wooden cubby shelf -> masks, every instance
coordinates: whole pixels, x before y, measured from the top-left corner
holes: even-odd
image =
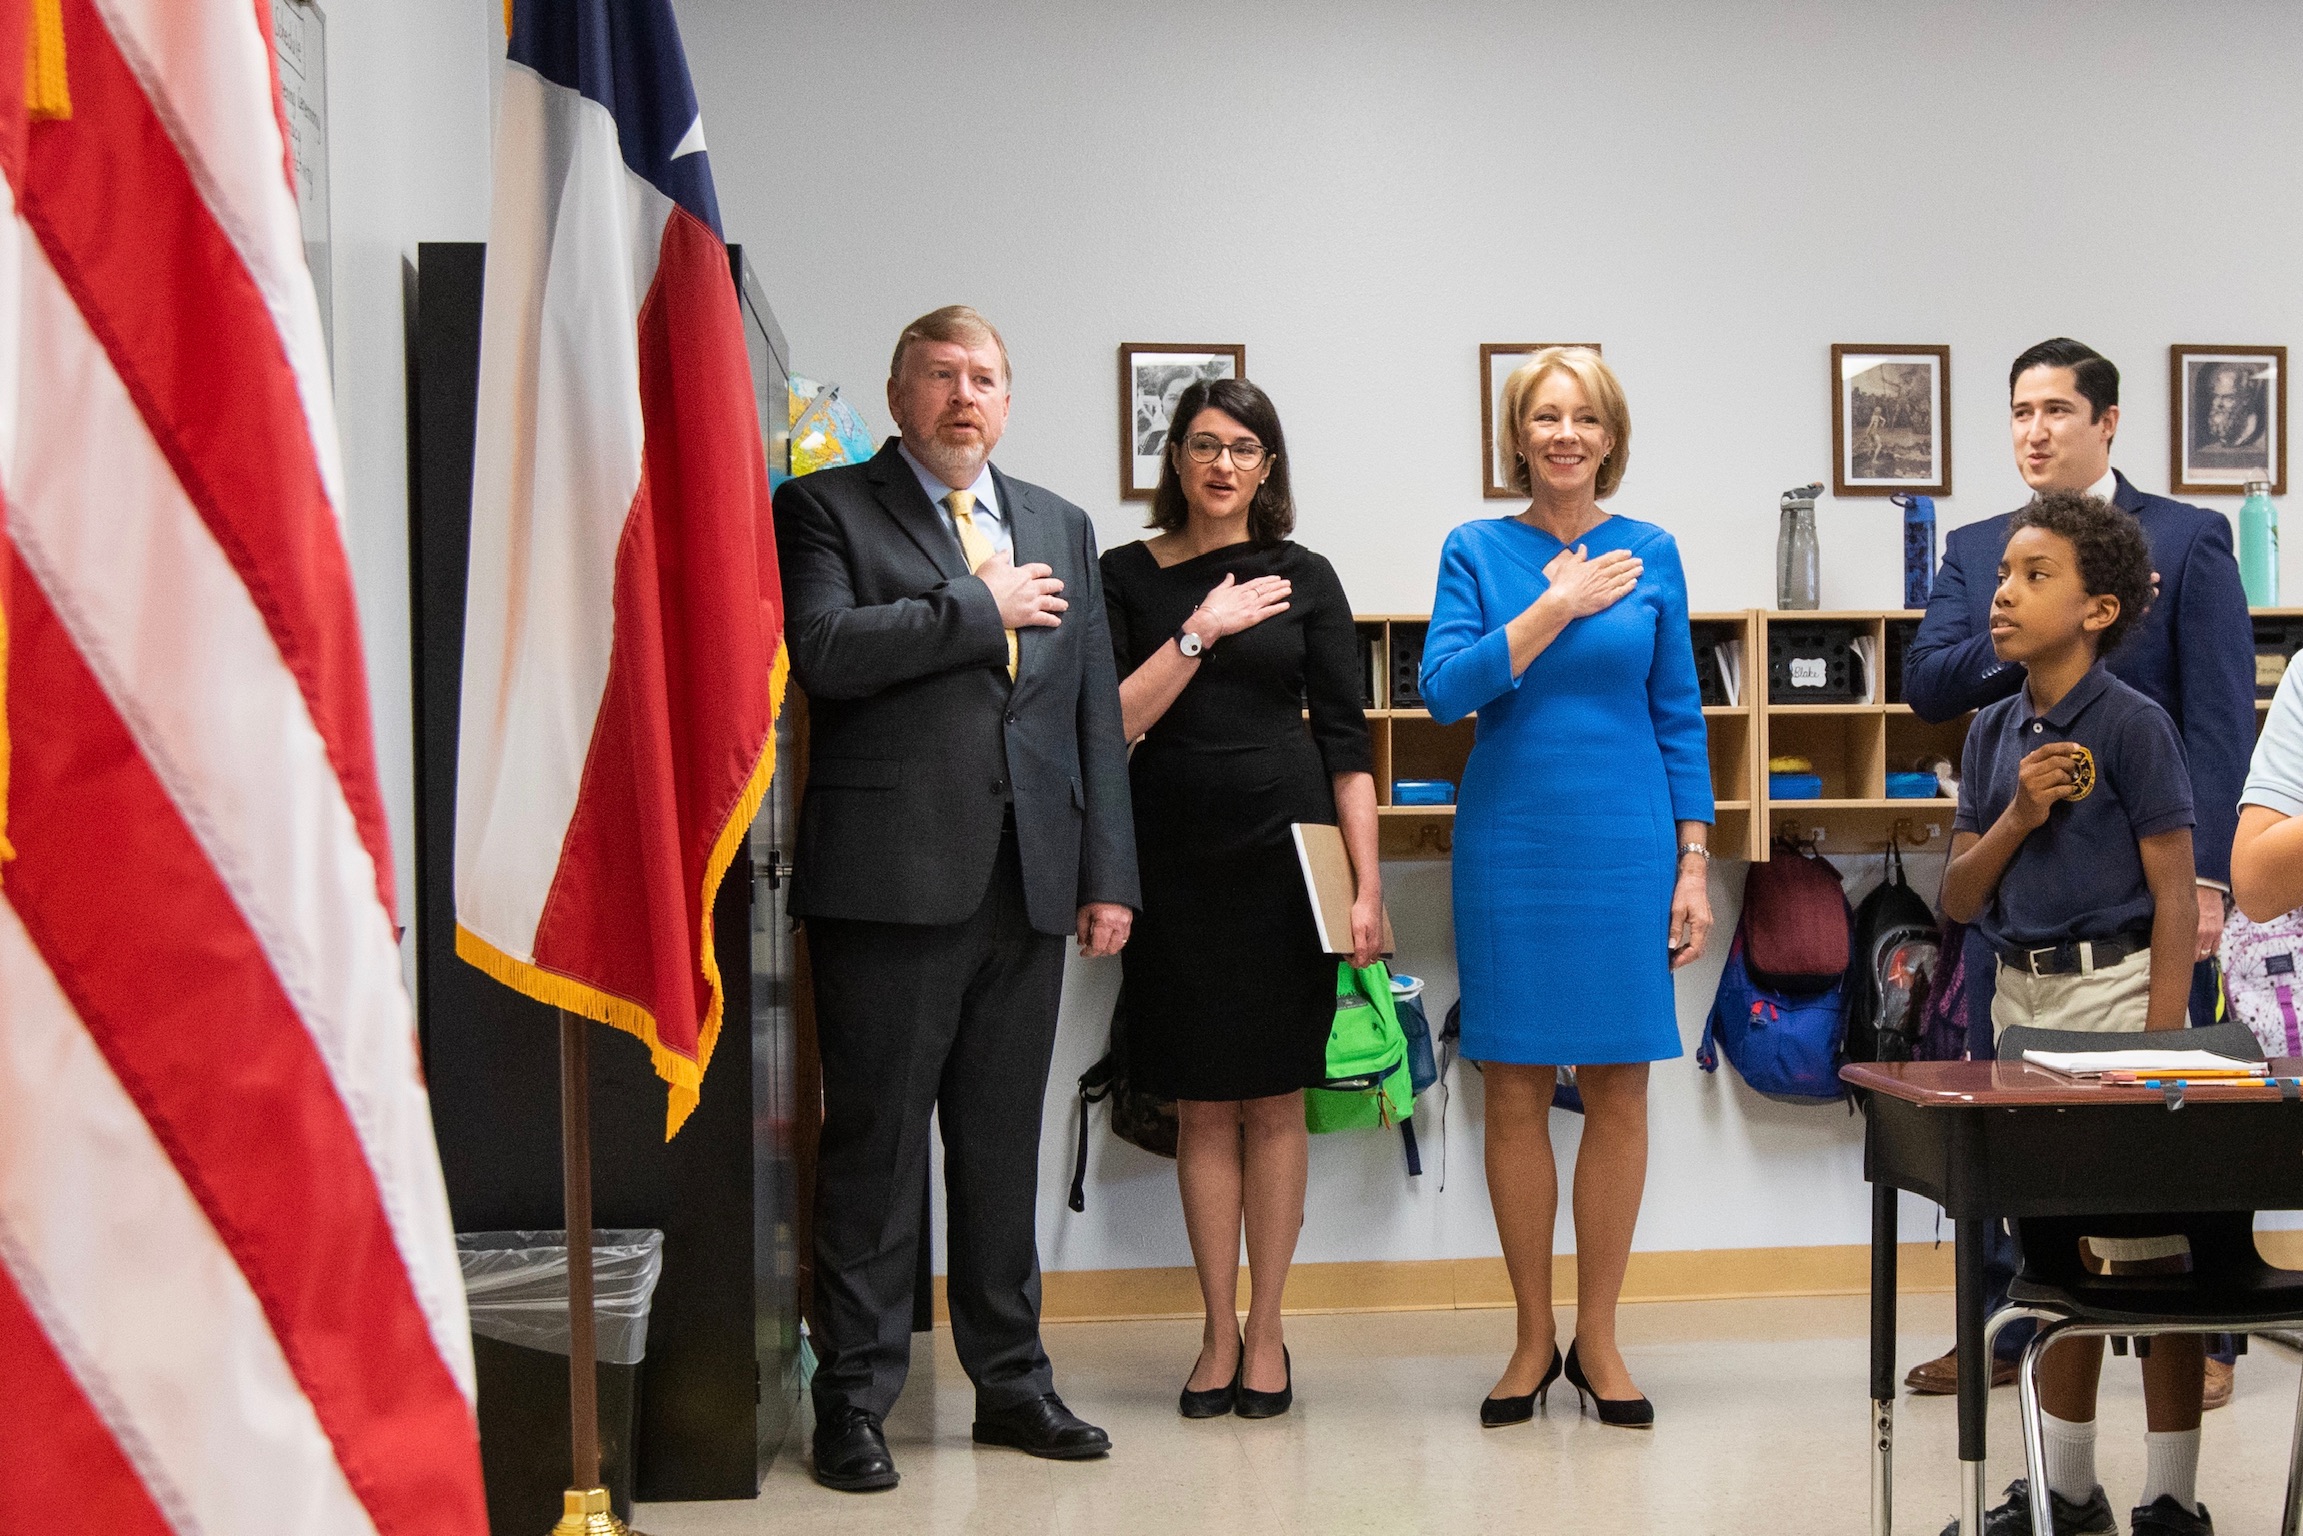
[[[1712,847],[1721,858],[1765,859],[1778,829],[1803,840],[1821,832],[1818,847],[1827,854],[1879,851],[1893,838],[1912,851],[1941,852],[1947,845],[1956,802],[1949,797],[1889,798],[1885,777],[1940,757],[1958,766],[1971,715],[1937,725],[1920,719],[1899,696],[1903,652],[1922,615],[1907,610],[1798,612],[1754,609],[1689,615],[1703,697],[1716,808]],[[1395,806],[1392,787],[1397,779],[1443,778],[1460,786],[1473,739],[1473,721],[1438,726],[1414,692],[1427,614],[1360,615],[1356,622],[1367,654],[1382,847],[1386,859],[1447,858],[1452,852],[1454,806]],[[1861,659],[1859,680],[1832,666],[1818,684],[1813,666],[1804,667],[1798,690],[1786,676],[1779,696],[1771,692],[1771,641],[1823,628]],[[1803,756],[1823,782],[1823,798],[1775,800],[1768,794],[1770,757]],[[2303,640],[2303,608],[2252,609],[2256,621],[2292,621]],[[1736,676],[1731,703],[1721,668],[1722,647],[1731,642]],[[1793,695],[1807,686],[1829,697],[1802,701]],[[2257,699],[2257,727],[2270,700]]]

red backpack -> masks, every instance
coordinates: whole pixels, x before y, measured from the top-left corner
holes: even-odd
[[[1778,837],[1769,860],[1748,865],[1739,930],[1744,946],[1744,962],[1759,987],[1801,995],[1826,991],[1839,984],[1850,967],[1851,914],[1838,870],[1807,846]]]

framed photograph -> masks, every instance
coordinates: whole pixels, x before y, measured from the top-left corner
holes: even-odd
[[[1502,390],[1510,375],[1543,349],[1556,346],[1579,346],[1600,353],[1601,345],[1596,342],[1538,342],[1530,343],[1482,343],[1480,349],[1481,405],[1481,432],[1483,467],[1483,496],[1489,499],[1520,499],[1523,494],[1509,488],[1509,433],[1498,433],[1502,420]]]
[[[1153,501],[1161,470],[1161,454],[1177,402],[1184,390],[1199,379],[1246,378],[1244,345],[1210,344],[1125,343],[1119,348],[1121,500],[1146,502]]]
[[[1948,345],[1834,344],[1831,349],[1833,466],[1833,493],[1839,496],[1950,495],[1952,483]]]
[[[2286,349],[2282,346],[2211,346],[2178,344],[2171,347],[2171,490],[2173,495],[2240,494],[2248,481],[2270,480],[2274,496],[2286,494]]]

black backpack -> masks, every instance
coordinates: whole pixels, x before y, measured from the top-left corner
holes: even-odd
[[[1857,907],[1854,917],[1846,995],[1849,1003],[1844,1057],[1851,1062],[1913,1060],[1929,992],[1941,968],[1941,932],[1929,905],[1907,884],[1899,845],[1891,841],[1884,880]]]

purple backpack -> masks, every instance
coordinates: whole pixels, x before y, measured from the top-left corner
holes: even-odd
[[[1968,1055],[1968,980],[1965,951],[1966,926],[1943,916],[1935,970],[1923,1002],[1916,995],[1912,1003],[1919,1016],[1915,1059],[1927,1061],[1965,1060]]]
[[[2303,1057],[2303,1024],[2299,1024],[2299,1006],[2303,1006],[2303,908],[2257,925],[2235,910],[2229,917],[2222,940],[2220,954],[2229,1016],[2247,1024],[2268,1057]]]

